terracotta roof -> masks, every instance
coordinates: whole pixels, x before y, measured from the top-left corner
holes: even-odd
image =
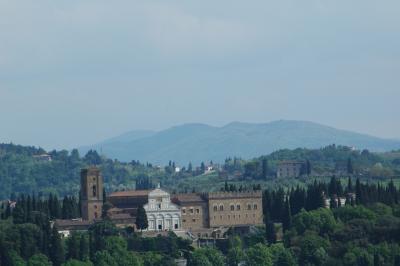
[[[131,190],[127,191],[119,191],[111,193],[108,197],[136,197],[140,196],[144,197],[145,196],[147,197],[151,190]]]
[[[203,202],[204,200],[201,196],[201,195],[194,193],[188,193],[186,194],[179,194],[173,195],[173,201],[180,203],[191,202]]]
[[[110,219],[112,220],[127,219],[136,219],[133,217],[128,213],[117,213],[119,214],[114,214],[110,215]]]
[[[86,220],[76,219],[56,219],[55,222],[56,226],[60,228],[60,229],[66,227],[84,226],[89,226],[93,223],[91,222]]]

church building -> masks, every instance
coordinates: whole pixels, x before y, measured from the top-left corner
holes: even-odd
[[[181,212],[178,206],[171,202],[170,194],[160,189],[159,185],[155,190],[150,191],[148,195],[148,203],[143,206],[146,212],[148,221],[148,231],[164,230],[171,230],[173,231],[181,229]]]

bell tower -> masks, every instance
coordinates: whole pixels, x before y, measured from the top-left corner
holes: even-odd
[[[81,170],[81,205],[82,219],[90,221],[101,218],[103,201],[103,179],[101,173],[99,169],[95,167],[91,167],[89,168]]]

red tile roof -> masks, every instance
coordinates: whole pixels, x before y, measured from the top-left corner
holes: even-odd
[[[135,197],[142,196],[142,197],[146,196],[146,198],[151,190],[130,190],[128,191],[120,191],[114,192],[108,195],[108,197]]]

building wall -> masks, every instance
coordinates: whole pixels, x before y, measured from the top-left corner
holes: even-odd
[[[185,203],[180,205],[181,209],[182,221],[182,226],[184,229],[191,230],[199,229],[208,227],[208,207],[206,203],[207,202],[191,202],[189,203]]]
[[[91,168],[87,169],[83,169],[81,172],[81,185],[82,215],[82,219],[90,221],[101,217],[102,208],[103,202],[103,179],[100,173],[100,170],[96,168]]]
[[[262,194],[260,190],[259,192],[227,192],[209,193],[208,198],[209,220],[209,227],[248,225],[258,225],[263,224],[262,205]]]
[[[282,163],[277,165],[277,177],[289,178],[293,178],[298,177],[301,175],[301,170],[303,166],[303,163]]]

